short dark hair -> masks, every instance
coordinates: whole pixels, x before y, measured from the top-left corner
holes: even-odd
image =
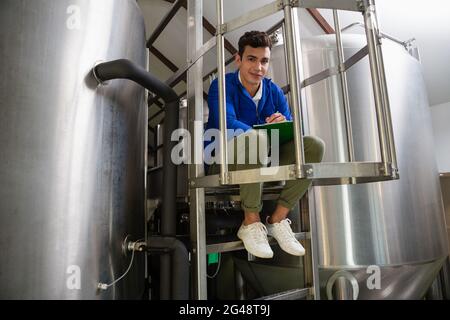
[[[243,53],[246,45],[247,46],[248,45],[254,48],[263,47],[267,47],[272,48],[272,43],[271,39],[267,34],[267,33],[259,31],[249,31],[240,37],[238,44],[239,48],[238,54],[242,58]]]

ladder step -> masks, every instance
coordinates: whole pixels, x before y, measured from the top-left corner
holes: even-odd
[[[254,299],[257,300],[298,300],[306,298],[310,293],[313,289],[308,287],[306,288],[300,288],[278,293],[271,295]]]
[[[225,252],[236,251],[245,249],[243,244],[241,240],[237,240],[233,241],[214,243],[210,243],[206,245],[206,251],[208,254],[211,253],[220,253]],[[294,233],[295,236],[297,240],[301,240],[310,239],[310,233],[308,232],[301,232],[297,233]],[[271,237],[268,237],[270,246],[271,245],[276,245],[277,243],[275,239]],[[212,241],[208,241],[207,239],[207,242],[214,242]]]
[[[384,164],[379,162],[351,162],[349,163],[308,163],[303,165],[303,169],[306,175],[305,178],[315,180],[315,185],[327,185],[331,184],[336,185],[350,183],[353,179],[354,183],[362,183],[398,179],[397,173],[390,163],[387,164],[388,168],[383,168]],[[229,180],[228,185],[237,185],[245,183],[274,182],[280,181],[295,180],[296,178],[294,165],[285,165],[277,167],[267,167],[234,171],[228,171]],[[219,175],[217,174],[190,179],[190,188],[201,188],[222,187],[219,179]]]

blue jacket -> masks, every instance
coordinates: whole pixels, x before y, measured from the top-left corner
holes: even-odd
[[[286,120],[292,120],[290,110],[286,99],[281,89],[268,78],[264,78],[262,82],[263,88],[262,96],[257,108],[250,95],[239,80],[238,71],[226,74],[226,94],[227,128],[232,129],[241,129],[244,131],[250,130],[254,124],[264,124],[266,118],[276,112],[280,112],[285,116]],[[218,82],[216,78],[211,84],[208,94],[208,99],[209,115],[207,124],[205,129],[215,128],[219,128],[218,86]],[[205,141],[205,147],[211,142]]]

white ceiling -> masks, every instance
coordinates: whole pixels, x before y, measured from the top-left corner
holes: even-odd
[[[450,101],[450,0],[394,0],[376,0],[380,30],[401,40],[406,40],[414,37],[419,48],[428,92],[430,105],[437,105]],[[179,67],[183,66],[186,62],[186,12],[183,8],[177,14],[155,43],[155,47]],[[162,0],[137,0],[143,11],[147,29],[147,36],[151,33],[171,6],[169,2]],[[224,5],[224,17],[227,21],[253,9],[274,1],[272,0],[225,0]],[[323,34],[323,32],[306,12],[302,9],[300,16],[302,35],[307,36]],[[245,26],[245,30],[256,29],[266,30],[282,18],[282,13],[277,14],[252,24]],[[216,20],[215,7],[216,1],[208,0],[203,3],[204,16],[214,25]],[[153,72],[163,79],[167,79],[172,73],[155,59],[151,59],[150,67]],[[362,22],[362,15],[357,13],[340,11],[340,18],[342,26],[358,21]],[[204,68],[205,73],[215,66],[214,50],[209,55],[205,57]],[[243,31],[242,29],[227,35],[228,40],[236,47],[238,38]],[[322,14],[333,27],[332,10],[321,10]],[[204,32],[204,41],[209,39],[210,35]],[[186,90],[180,84],[177,91]]]

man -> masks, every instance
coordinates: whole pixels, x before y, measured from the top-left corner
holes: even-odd
[[[269,79],[265,78],[269,65],[271,50],[271,40],[265,32],[251,31],[244,34],[239,41],[239,51],[235,58],[238,69],[235,73],[226,74],[226,95],[227,129],[241,129],[246,133],[234,138],[234,142],[243,137],[256,135],[259,142],[266,143],[267,137],[260,133],[260,130],[253,130],[252,125],[259,124],[280,122],[292,119],[288,104],[281,89]],[[244,220],[237,234],[242,241],[247,251],[258,257],[265,258],[271,258],[273,254],[267,239],[267,233],[275,238],[282,249],[290,254],[299,256],[304,255],[305,251],[301,244],[297,241],[290,226],[290,221],[287,217],[288,213],[298,202],[308,189],[311,181],[304,179],[287,181],[277,201],[276,209],[267,220],[265,225],[261,223],[259,213],[262,208],[261,196],[262,192],[262,183],[253,183],[240,185],[241,206],[244,211]],[[209,116],[206,129],[219,128],[218,91],[218,84],[216,80],[211,83],[208,95]],[[241,150],[237,149],[238,143],[233,143],[234,152],[234,160],[229,166],[229,170],[242,170],[263,167],[261,161],[251,164],[248,148]],[[315,137],[304,137],[305,159],[307,163],[318,162],[322,160],[324,145],[322,141]],[[294,147],[293,140],[279,146],[279,166],[295,163]],[[208,170],[208,174],[215,174],[219,172],[220,168],[219,164],[212,164]],[[237,163],[237,157],[245,152],[245,163]]]

